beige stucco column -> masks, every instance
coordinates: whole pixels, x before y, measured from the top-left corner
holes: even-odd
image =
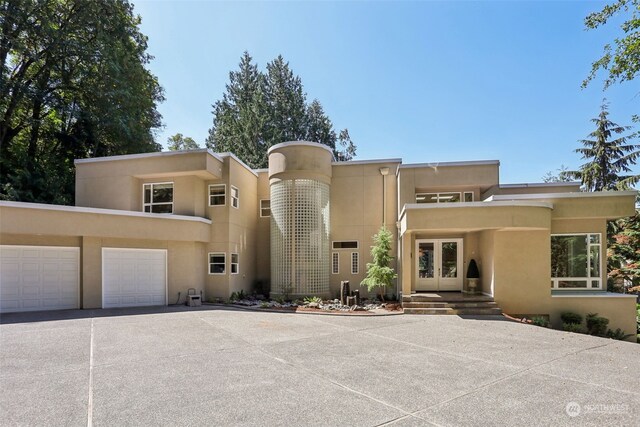
[[[412,285],[412,262],[413,258],[412,249],[412,234],[409,232],[405,232],[402,237],[402,261],[401,259],[402,267],[401,281],[402,283],[402,295],[405,296],[411,295]]]
[[[84,236],[82,240],[82,308],[86,309],[93,308],[102,308],[102,248],[101,239],[93,237],[88,237]]]

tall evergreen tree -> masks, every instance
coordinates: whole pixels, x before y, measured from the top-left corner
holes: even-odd
[[[316,98],[307,106],[306,97],[300,77],[296,76],[282,56],[276,58],[267,65],[266,73],[261,73],[248,52],[244,52],[239,65],[239,70],[230,72],[230,79],[222,98],[213,105],[213,124],[206,142],[207,146],[217,152],[231,151],[253,168],[266,168],[268,163],[267,152],[270,147],[278,143],[303,139],[327,145],[333,150],[335,158],[342,161],[352,159],[356,154],[356,148],[349,136],[348,130],[344,129],[337,135],[320,102]]]
[[[327,145],[333,150],[335,150],[337,137],[330,119],[326,115],[322,106],[318,100],[314,99],[308,106],[306,112],[306,133],[304,137],[305,140],[317,142]]]
[[[608,104],[604,101],[601,107],[601,111],[598,117],[591,120],[596,125],[596,129],[589,135],[590,139],[580,140],[584,147],[579,148],[574,151],[582,154],[582,158],[588,160],[578,171],[572,171],[567,173],[582,181],[583,185],[587,191],[621,190],[630,188],[640,180],[640,174],[630,174],[632,171],[631,166],[635,165],[640,152],[640,145],[628,143],[628,141],[636,137],[636,134],[622,135],[630,130],[631,126],[621,126],[609,120]]]
[[[245,51],[241,59],[238,70],[229,72],[229,81],[222,99],[216,102],[213,107],[213,126],[209,131],[209,135],[206,142],[207,146],[217,152],[232,152],[252,167],[257,168],[265,167],[266,151],[268,147],[264,137],[264,132],[266,121],[266,105],[264,101],[264,77],[253,62],[249,53]]]
[[[300,140],[304,138],[306,133],[306,95],[303,91],[302,83],[300,77],[294,75],[287,62],[280,55],[267,65],[267,72],[265,76],[265,96],[267,104],[267,111],[268,119],[265,131],[269,146],[282,142]]]
[[[338,136],[339,148],[334,149],[334,155],[338,161],[348,161],[353,159],[356,155],[356,147],[354,143],[353,143],[349,134],[348,129],[344,128],[346,129],[341,130]]]

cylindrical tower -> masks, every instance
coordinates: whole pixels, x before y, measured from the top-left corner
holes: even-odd
[[[290,295],[295,296],[314,295],[324,297],[329,297],[330,253],[330,191],[333,154],[330,148],[325,145],[309,142],[296,141],[278,144],[269,149],[269,172],[271,207],[271,293],[275,295]]]

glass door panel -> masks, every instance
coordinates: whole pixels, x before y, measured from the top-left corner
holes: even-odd
[[[415,291],[462,291],[462,239],[436,239],[428,240],[418,239],[415,248],[416,254],[415,259],[416,264]]]

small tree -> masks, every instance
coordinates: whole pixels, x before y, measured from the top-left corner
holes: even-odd
[[[184,137],[182,133],[177,133],[167,139],[168,146],[167,147],[170,151],[187,150],[195,150],[201,148],[191,137]]]
[[[367,263],[367,276],[360,284],[366,286],[369,292],[373,291],[376,287],[380,288],[380,296],[382,301],[384,301],[384,292],[386,288],[392,285],[392,281],[398,276],[390,266],[391,261],[394,257],[390,256],[392,234],[384,226],[373,236],[374,244],[371,248],[371,254],[373,258],[373,263]]]

